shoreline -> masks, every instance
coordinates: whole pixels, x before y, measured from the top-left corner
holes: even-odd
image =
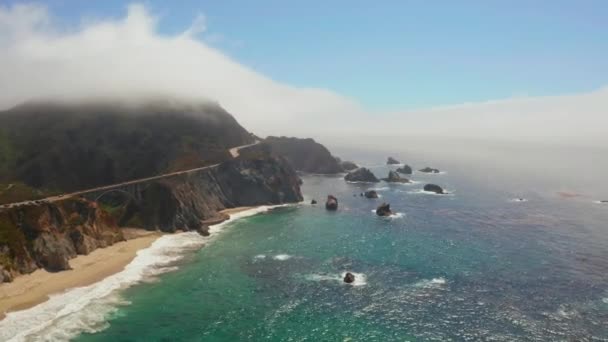
[[[128,239],[104,248],[99,248],[86,255],[79,255],[69,261],[72,269],[53,273],[40,269],[28,274],[18,276],[12,282],[0,284],[0,321],[4,319],[7,313],[28,309],[47,301],[51,295],[59,294],[72,288],[87,286],[100,281],[111,275],[121,272],[136,256],[138,251],[147,248],[162,235],[160,232],[139,230],[140,229],[125,228],[125,235]]]
[[[32,273],[17,276],[12,282],[0,284],[0,322],[4,319],[7,313],[26,310],[48,301],[51,295],[60,294],[71,289],[91,285],[120,272],[136,258],[138,251],[147,249],[159,238],[165,234],[158,231],[149,231],[137,228],[122,228],[126,241],[119,242],[105,248],[99,248],[86,255],[79,255],[69,261],[72,269],[53,273],[40,268]],[[256,212],[266,206],[249,206],[223,209],[217,214],[226,215],[225,219],[211,225],[219,227],[243,216],[248,216],[246,212]]]

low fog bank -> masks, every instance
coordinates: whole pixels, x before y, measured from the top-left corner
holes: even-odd
[[[124,17],[83,21],[82,26],[66,28],[59,25],[43,4],[17,4],[0,8],[0,109],[6,109],[32,99],[49,99],[67,101],[79,101],[83,99],[117,99],[121,101],[134,101],[150,98],[151,94],[166,96],[184,101],[215,101],[232,114],[248,130],[258,135],[313,137],[322,142],[348,141],[351,146],[365,147],[384,139],[372,137],[395,136],[408,137],[423,136],[421,146],[444,138],[547,143],[566,146],[577,144],[593,147],[608,146],[608,87],[587,93],[562,96],[520,98],[393,113],[375,112],[352,99],[326,89],[297,87],[275,81],[234,60],[221,51],[204,43],[205,31],[200,18],[193,18],[193,24],[179,33],[171,35],[161,34],[158,29],[159,18],[138,3],[128,6]],[[370,85],[370,91],[383,91],[381,85]],[[469,153],[464,148],[453,153]]]
[[[608,160],[603,157],[608,155],[608,145],[592,146],[569,144],[469,139],[447,138],[430,139],[426,137],[397,137],[383,136],[366,138],[367,145],[354,147],[355,142],[350,139],[336,139],[326,143],[335,154],[347,159],[370,165],[384,164],[389,155],[418,169],[428,166],[446,170],[451,176],[457,174],[483,183],[487,186],[503,189],[512,188],[515,192],[529,190],[554,198],[561,192],[583,195],[579,199],[588,201],[608,198],[608,184],[604,181],[608,170]]]

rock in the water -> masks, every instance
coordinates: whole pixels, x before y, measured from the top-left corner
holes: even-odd
[[[608,200],[600,200],[600,203],[608,203]]]
[[[392,157],[388,157],[387,161],[387,165],[389,165],[400,164],[400,162]]]
[[[201,236],[208,236],[210,235],[209,226],[201,224],[196,230]]]
[[[388,216],[392,215],[392,211],[390,209],[390,204],[386,203],[383,203],[377,208],[376,213],[379,216]]]
[[[378,198],[378,196],[377,192],[373,190],[369,190],[364,193],[365,197],[368,198],[372,199],[374,198]]]
[[[369,169],[365,168],[360,168],[347,174],[344,179],[347,181],[356,182],[373,182],[375,183],[380,181],[375,177],[375,176]]]
[[[424,187],[424,191],[433,192],[437,194],[445,194],[444,190],[439,186],[434,184],[426,184]]]
[[[422,168],[424,169],[419,170],[420,172],[429,173],[437,173],[441,172],[437,169],[433,168],[431,168],[427,166],[428,167]]]
[[[314,198],[312,201],[311,199],[311,205],[313,205],[317,204],[317,202]]]
[[[351,171],[357,169],[358,167],[354,162],[348,161],[341,161],[340,164],[345,171]]]
[[[327,200],[325,206],[327,210],[331,210],[333,211],[337,210],[338,206],[338,202],[337,198],[332,195],[328,195]]]
[[[407,174],[412,174],[412,168],[408,165],[403,165],[405,166],[396,169],[396,170],[398,173]]]
[[[389,182],[404,183],[408,183],[410,182],[409,179],[401,177],[398,172],[393,171],[389,171],[388,177],[387,178],[383,178],[384,181]]]
[[[352,273],[348,272],[347,272],[344,277],[343,281],[346,283],[353,283],[355,281],[355,277]]]

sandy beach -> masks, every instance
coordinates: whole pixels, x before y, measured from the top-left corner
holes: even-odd
[[[95,250],[88,255],[80,255],[70,261],[73,270],[51,273],[41,269],[27,275],[18,276],[13,282],[0,285],[0,319],[4,318],[6,312],[21,310],[34,306],[47,300],[49,295],[61,292],[71,288],[90,285],[123,270],[135,257],[138,251],[148,247],[162,234],[158,232],[152,232],[135,229],[125,229],[125,237],[129,240],[120,242],[108,247]]]

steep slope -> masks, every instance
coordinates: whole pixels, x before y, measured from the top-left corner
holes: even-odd
[[[76,103],[42,102],[28,103],[0,113],[0,182],[20,181],[30,186],[63,191],[82,189],[160,174],[165,172],[191,168],[212,164],[230,159],[227,148],[251,143],[255,140],[234,118],[217,104],[207,103],[187,103],[156,99],[135,104],[104,101]]]
[[[309,173],[330,174],[345,172],[337,159],[331,155],[330,151],[324,146],[311,139],[302,139],[291,137],[275,137],[271,136],[264,139],[264,144],[269,145],[273,153],[283,156],[291,163],[296,170]]]

